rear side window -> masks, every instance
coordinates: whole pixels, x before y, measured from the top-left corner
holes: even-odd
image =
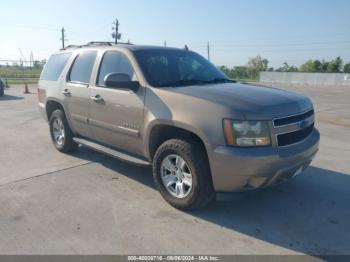
[[[95,51],[87,51],[78,55],[75,60],[70,71],[69,80],[71,82],[83,83],[87,84],[91,81],[90,80],[91,75],[95,61],[97,52]]]
[[[98,83],[97,81],[98,86],[105,86],[104,78],[109,74],[112,73],[123,73],[129,75],[131,79],[134,79],[134,71],[132,66],[127,56],[122,53],[114,51],[109,51],[111,52],[106,52],[104,55],[100,66],[98,78]]]
[[[53,81],[57,81],[63,70],[67,62],[71,55],[71,53],[62,53],[60,54],[56,54],[51,56],[44,68],[41,75],[41,80]]]

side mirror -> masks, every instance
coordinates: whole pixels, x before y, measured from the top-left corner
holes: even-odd
[[[132,80],[128,74],[120,73],[111,73],[107,75],[106,75],[104,79],[105,83],[105,86],[110,88],[127,89],[131,90],[135,92],[138,90],[139,86],[139,82],[137,81],[132,81]]]

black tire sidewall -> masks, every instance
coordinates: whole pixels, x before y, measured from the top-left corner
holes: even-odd
[[[67,140],[67,136],[69,131],[67,127],[67,122],[65,118],[64,113],[60,110],[56,110],[51,114],[50,119],[49,125],[50,127],[50,133],[52,141],[55,147],[59,150],[63,150],[65,147]],[[57,144],[56,140],[54,139],[53,132],[53,123],[55,119],[60,119],[60,121],[62,121],[64,128],[65,134],[64,141],[62,144],[62,145]]]
[[[153,174],[155,182],[157,187],[164,199],[168,202],[173,206],[180,209],[190,209],[198,199],[200,187],[202,182],[199,176],[200,169],[197,162],[195,161],[196,157],[195,154],[194,145],[186,141],[178,140],[169,140],[159,147],[156,153],[153,164]],[[180,199],[175,197],[168,192],[165,186],[162,181],[161,174],[161,166],[162,162],[167,156],[173,154],[178,155],[184,159],[189,167],[191,172],[192,178],[192,188],[190,194],[184,198]]]

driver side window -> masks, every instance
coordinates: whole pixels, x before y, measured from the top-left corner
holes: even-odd
[[[107,75],[111,73],[121,73],[129,75],[132,80],[135,80],[135,73],[133,68],[127,56],[122,53],[115,51],[110,51],[105,53],[102,59],[100,66],[98,77],[97,85],[100,86],[104,87],[105,86],[105,82],[104,80],[106,76]]]
[[[196,61],[196,60],[185,57],[180,57],[178,62],[180,77],[182,80],[191,79],[205,79],[208,77],[202,65]]]

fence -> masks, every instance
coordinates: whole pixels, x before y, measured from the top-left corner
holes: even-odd
[[[305,73],[283,72],[260,72],[260,82],[265,83],[273,83],[296,84],[319,85],[327,85],[346,86],[350,86],[350,74],[340,73]]]

